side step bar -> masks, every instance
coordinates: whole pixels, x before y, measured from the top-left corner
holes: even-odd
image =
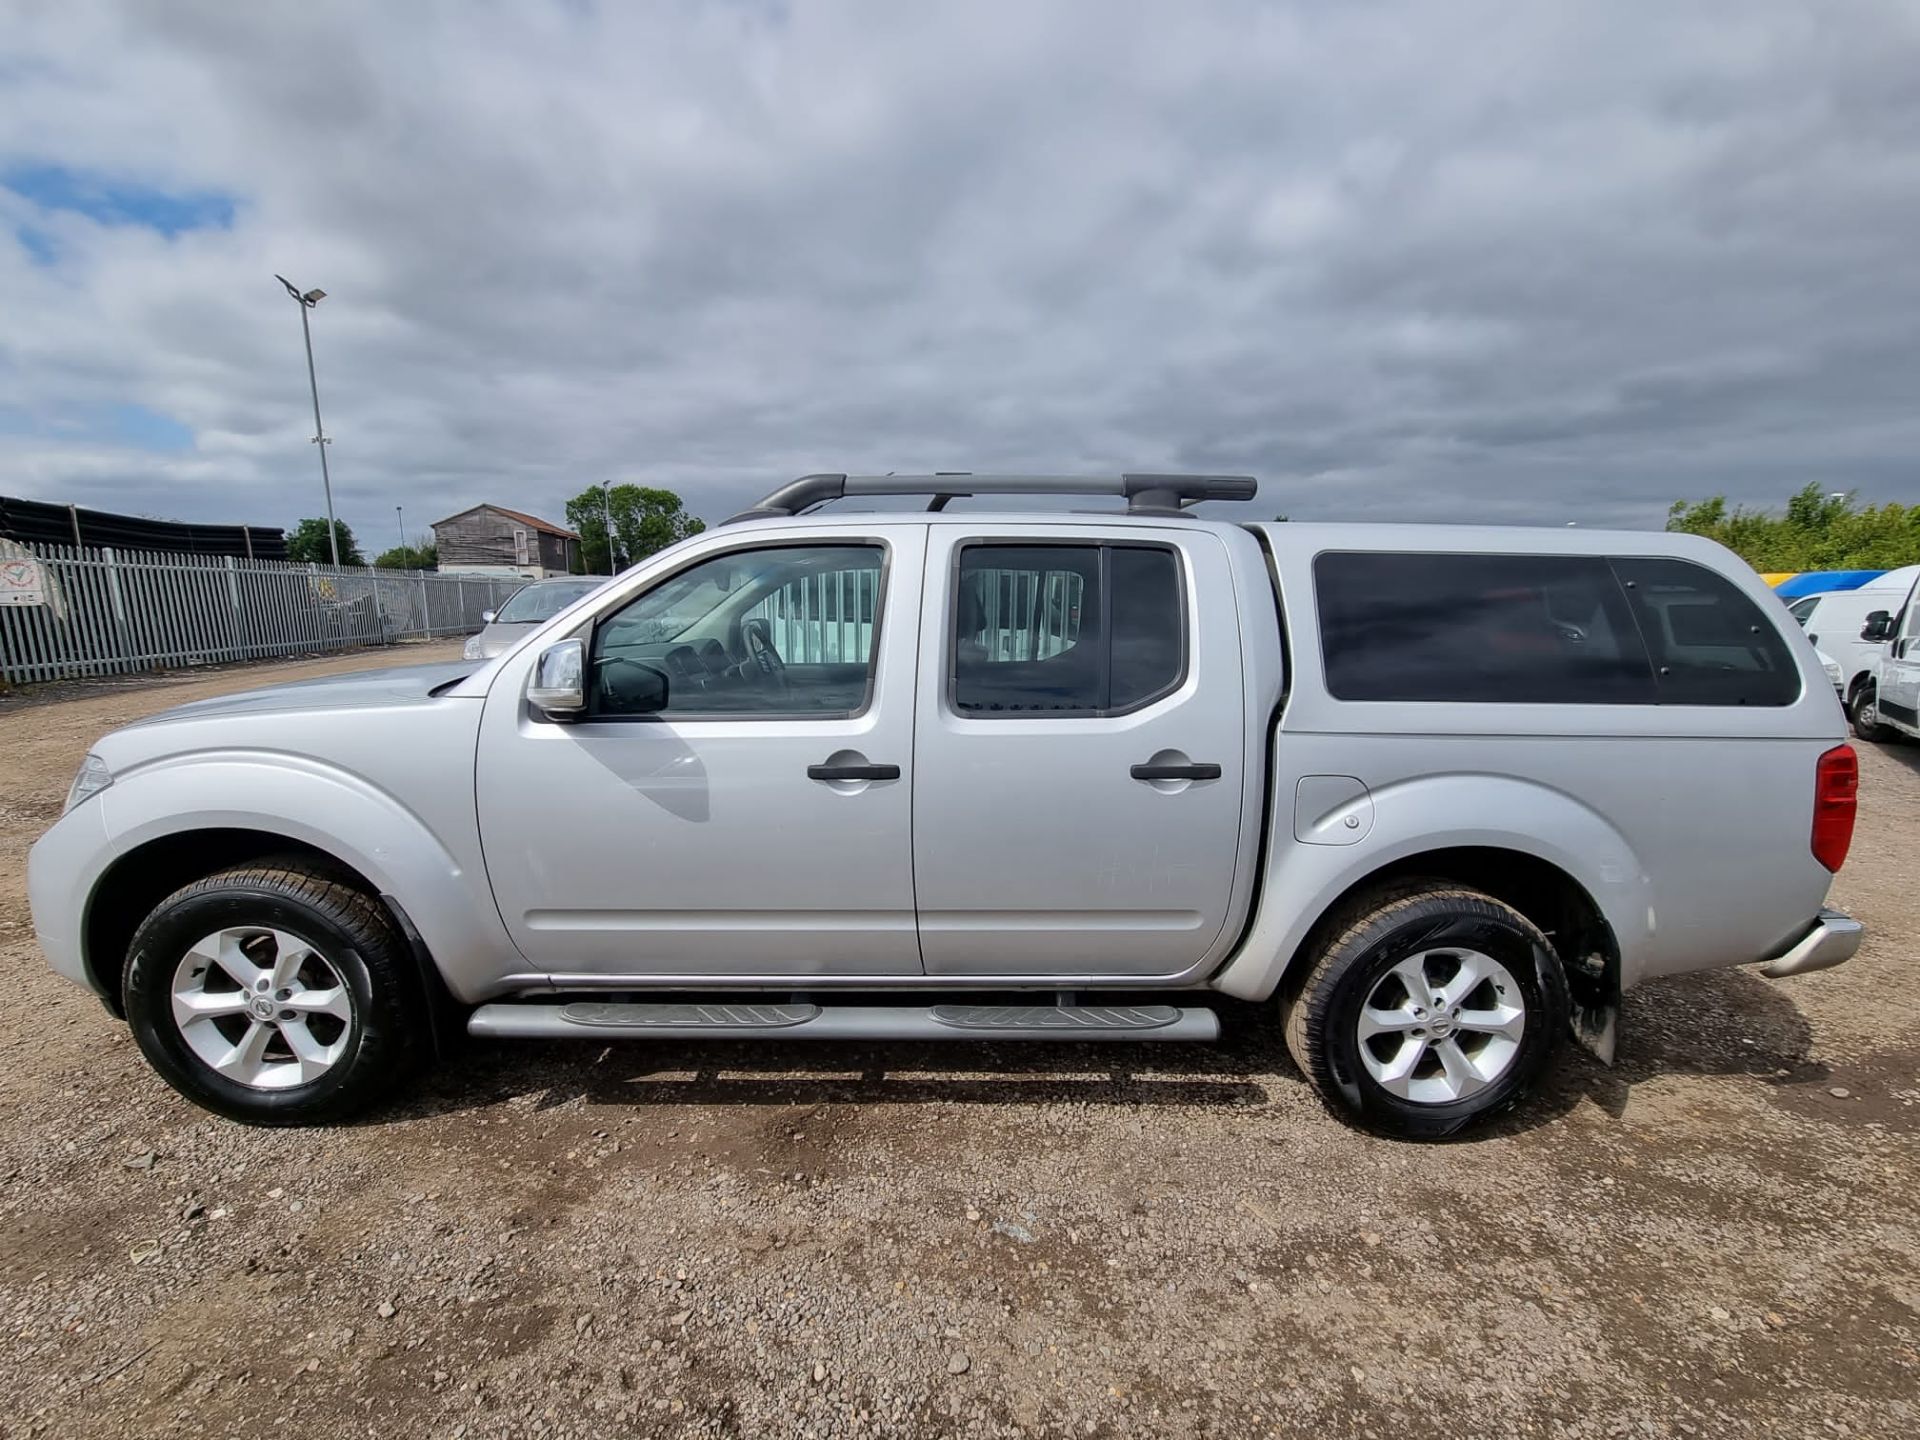
[[[562,1005],[509,1002],[481,1005],[469,1017],[469,1033],[486,1038],[813,1038],[835,1040],[1095,1040],[1214,1041],[1221,1033],[1217,1013],[1210,1008],[1157,1005],[1068,1006],[1054,1005],[820,1006],[808,1003],[571,1003]]]

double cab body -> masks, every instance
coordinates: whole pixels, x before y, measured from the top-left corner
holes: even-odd
[[[1846,959],[1859,927],[1821,909],[1853,804],[1841,709],[1806,640],[1757,577],[1717,545],[1679,534],[1226,522],[1150,514],[838,513],[750,517],[687,540],[584,597],[492,662],[330,679],[189,705],[103,738],[89,761],[96,782],[34,849],[30,878],[36,925],[54,968],[150,1019],[142,1043],[176,1085],[197,1059],[218,1083],[188,1092],[241,1118],[322,1118],[369,1013],[423,1044],[434,1014],[482,1034],[764,1034],[1192,1036],[1216,1029],[1212,995],[1280,1005],[1304,1068],[1336,1104],[1385,1128],[1431,1134],[1508,1101],[1568,1018],[1593,1048],[1610,1051],[1619,990],[1653,977],[1761,960],[1788,974]],[[242,1011],[183,1048],[180,996],[244,988],[257,969],[276,994],[338,990],[360,1008],[304,1040]],[[269,905],[250,941],[244,909],[164,925],[179,893],[241,873],[241,896],[270,892],[269,871],[367,900],[340,936]],[[1420,1025],[1453,984],[1468,1017],[1524,1012],[1500,1033]],[[228,1048],[257,1043],[287,1084],[248,1089]],[[218,962],[222,943],[253,955],[254,970]],[[300,1048],[341,1050],[308,1075]]]

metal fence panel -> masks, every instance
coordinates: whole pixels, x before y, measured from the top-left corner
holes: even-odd
[[[526,581],[516,578],[445,576],[429,572],[405,572],[37,543],[21,547],[45,568],[49,604],[0,607],[0,682],[24,683],[345,649],[478,631],[483,612],[497,609]]]

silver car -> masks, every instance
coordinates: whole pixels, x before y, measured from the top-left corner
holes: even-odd
[[[1751,568],[1710,540],[1665,532],[1229,522],[1189,514],[1188,503],[1251,498],[1244,477],[810,476],[578,599],[497,660],[328,679],[193,703],[102,737],[74,781],[65,814],[34,845],[27,878],[39,942],[56,971],[100,994],[166,1081],[207,1109],[254,1124],[329,1122],[377,1101],[459,1036],[585,1040],[1211,1040],[1225,1013],[1277,1027],[1310,1085],[1341,1115],[1396,1137],[1443,1136],[1519,1102],[1566,1035],[1611,1059],[1623,990],[1662,976],[1750,962],[1775,979],[1847,961],[1862,927],[1822,905],[1853,833],[1857,772],[1840,705],[1807,638]],[[953,513],[946,496],[1037,492],[1125,496],[1129,513]],[[931,496],[922,513],[803,513],[841,496]]]
[[[511,648],[533,630],[606,582],[607,577],[587,576],[536,581],[515,592],[498,611],[483,612],[484,628],[465,642],[464,657],[469,660],[491,659]]]

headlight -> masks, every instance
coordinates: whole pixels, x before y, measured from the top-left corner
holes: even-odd
[[[1830,682],[1837,687],[1841,685],[1843,680],[1841,669],[1837,662],[1828,658],[1824,663],[1825,671]]]
[[[482,651],[481,635],[476,635],[467,639],[463,654],[465,659],[472,660],[479,660],[485,658]]]
[[[106,763],[97,755],[87,754],[69,789],[63,813],[70,811],[80,804],[109,787],[113,782],[113,777]]]

